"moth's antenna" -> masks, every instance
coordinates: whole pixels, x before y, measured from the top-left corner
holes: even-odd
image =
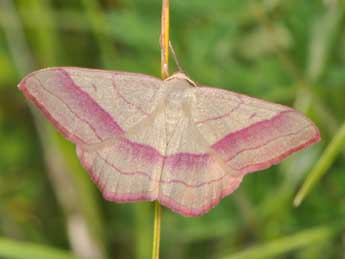
[[[172,45],[171,41],[169,41],[169,46],[173,57],[177,67],[179,71],[184,73],[184,71],[181,66],[178,59],[175,51]]]

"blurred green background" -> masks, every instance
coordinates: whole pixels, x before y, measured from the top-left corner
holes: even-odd
[[[212,0],[171,0],[171,39],[181,63],[192,79],[207,85],[214,85],[294,107],[313,119],[320,128],[322,139],[320,143],[291,157],[278,166],[246,177],[239,189],[207,214],[199,218],[185,218],[167,209],[163,210],[161,258],[214,258],[218,259],[237,258],[247,259],[266,258],[345,258],[345,19],[345,1],[338,0]],[[72,145],[63,139],[35,109],[31,109],[16,86],[24,75],[36,69],[52,66],[78,66],[138,72],[160,76],[160,50],[159,45],[161,0],[0,0],[0,258],[35,259],[90,258],[151,258],[153,207],[151,203],[117,204],[104,201],[84,170],[80,167]],[[303,194],[309,193],[299,207],[292,206],[295,195],[304,183]]]

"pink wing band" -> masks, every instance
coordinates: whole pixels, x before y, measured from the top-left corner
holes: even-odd
[[[94,171],[92,166],[85,158],[82,150],[78,148],[77,152],[82,164],[89,173],[91,178],[101,191],[103,196],[105,199],[113,202],[122,203],[144,201],[150,201],[157,200],[163,205],[171,209],[175,212],[179,213],[185,216],[191,217],[200,216],[214,207],[226,196],[233,192],[240,184],[242,180],[242,177],[238,177],[233,179],[229,185],[221,192],[219,196],[215,198],[210,200],[207,204],[199,208],[195,209],[184,206],[175,200],[161,193],[158,194],[158,197],[153,196],[151,191],[144,191],[131,193],[119,194],[113,192],[109,192],[104,189],[106,189],[104,183]],[[218,179],[213,180],[194,186],[189,185],[189,184],[182,181],[177,180],[165,181],[160,181],[160,183],[165,184],[170,184],[175,183],[184,185],[187,188],[197,188],[206,185],[214,183],[214,182],[223,180],[223,178],[230,175],[225,175]],[[146,177],[151,178],[151,176],[144,172],[121,172],[118,168],[114,169],[122,174],[137,174],[141,177]]]
[[[308,146],[319,141],[320,139],[320,134],[318,130],[311,121],[303,127],[294,132],[291,132],[292,125],[295,121],[290,117],[295,116],[302,116],[296,111],[291,109],[291,110],[282,111],[271,119],[261,121],[241,130],[229,134],[211,146],[217,153],[221,154],[222,157],[233,170],[240,171],[242,175],[251,172],[265,169],[279,162],[291,154]],[[314,134],[308,138],[294,146],[293,145],[288,149],[281,153],[277,153],[271,158],[266,161],[241,167],[240,168],[233,166],[233,162],[238,156],[244,152],[257,149],[275,141],[280,138],[296,135],[308,128],[312,128]]]
[[[210,184],[221,181],[222,180],[226,177],[230,175],[226,173],[226,174],[223,175],[219,177],[195,184],[192,184],[185,181],[184,180],[174,179],[165,180],[159,179],[159,183],[164,184],[179,184],[183,185],[187,188],[199,188],[204,186]],[[101,158],[105,163],[113,169],[113,170],[122,175],[131,176],[136,176],[148,178],[148,179],[153,181],[155,180],[151,173],[142,171],[125,171],[121,169],[115,165],[111,162],[103,158]],[[91,166],[83,157],[83,152],[81,149],[79,152],[81,159],[86,168],[91,168]],[[99,181],[98,177],[93,176],[93,178],[97,181]],[[98,157],[100,158],[100,156],[98,153]]]
[[[62,69],[56,69],[51,71],[59,82],[57,91],[48,90],[48,89],[44,87],[39,78],[35,78],[35,74],[31,74],[20,83],[19,88],[25,94],[27,98],[33,101],[38,107],[48,118],[64,135],[68,139],[77,144],[86,144],[83,140],[65,127],[58,121],[54,117],[36,97],[31,93],[32,89],[27,88],[27,80],[36,80],[41,88],[53,95],[67,106],[71,112],[79,119],[87,123],[98,138],[102,139],[123,133],[123,131],[119,125],[115,122],[109,113],[108,113],[101,107],[85,92],[78,87],[74,82],[66,71]],[[81,109],[74,109],[69,107],[84,107]],[[63,101],[60,95],[64,95]]]
[[[154,163],[164,158],[165,165],[173,168],[182,167],[194,166],[197,164],[204,165],[206,160],[209,158],[209,155],[204,153],[200,154],[188,153],[178,153],[166,156],[161,154],[157,149],[148,145],[133,142],[124,138],[120,140],[119,150],[125,152],[131,155],[149,162]]]

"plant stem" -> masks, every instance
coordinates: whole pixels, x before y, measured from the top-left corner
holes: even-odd
[[[153,244],[152,259],[159,259],[160,240],[160,235],[161,217],[161,207],[158,201],[155,201],[154,206],[154,223]]]
[[[161,27],[161,37],[160,41],[161,47],[161,73],[162,79],[164,79],[168,77],[168,66],[169,46],[169,0],[162,0],[162,6]]]
[[[161,50],[161,76],[163,80],[169,76],[168,69],[169,47],[169,0],[162,0],[161,30],[160,42]],[[159,259],[160,241],[161,216],[162,211],[159,202],[155,200],[154,209],[154,217],[153,242],[152,259]]]

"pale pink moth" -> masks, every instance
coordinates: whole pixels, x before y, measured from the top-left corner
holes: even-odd
[[[62,133],[66,138],[76,144],[77,154],[81,162],[101,191],[105,199],[117,202],[156,201],[185,216],[198,216],[204,214],[219,203],[221,199],[234,191],[247,173],[265,169],[279,162],[292,153],[320,140],[320,134],[315,125],[302,114],[288,107],[264,101],[233,92],[209,87],[198,86],[183,73],[177,73],[165,80],[142,74],[68,67],[44,69],[30,74],[20,82],[19,88],[48,118]]]

